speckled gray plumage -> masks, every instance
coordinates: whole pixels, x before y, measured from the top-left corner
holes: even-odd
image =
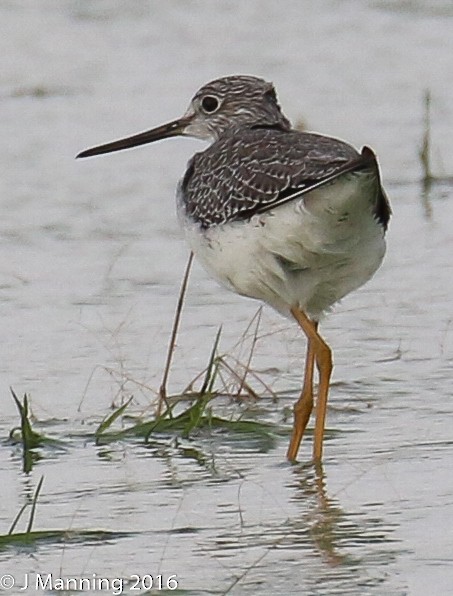
[[[367,148],[361,154],[348,144],[335,138],[292,130],[283,130],[273,127],[230,128],[205,151],[194,155],[189,164],[181,185],[181,197],[187,216],[205,228],[237,220],[246,219],[257,213],[268,210],[295,198],[348,172],[368,168],[377,170],[374,154]],[[389,210],[385,195],[376,197],[375,214],[385,228],[389,217]]]

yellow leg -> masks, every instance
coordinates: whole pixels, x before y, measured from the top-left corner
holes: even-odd
[[[316,461],[320,461],[322,457],[324,431],[329,387],[331,374],[333,366],[331,349],[329,347],[317,331],[317,324],[310,320],[305,313],[295,306],[290,311],[308,338],[309,345],[309,349],[313,351],[314,357],[319,373],[319,381],[317,401],[315,431],[314,435],[313,458]],[[294,460],[297,455],[298,448],[305,429],[301,423],[301,417],[297,418],[295,413],[294,428],[293,435],[300,435],[299,444],[292,446],[293,440],[290,444],[291,454],[288,450],[288,459]]]
[[[294,421],[292,434],[287,453],[287,459],[290,461],[295,461],[305,429],[313,409],[313,374],[315,355],[310,339],[308,339],[305,366],[304,382],[301,394],[294,406]]]

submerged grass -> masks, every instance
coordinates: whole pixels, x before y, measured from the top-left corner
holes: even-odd
[[[22,404],[12,388],[10,388],[11,393],[14,400],[20,413],[21,423],[20,427],[13,428],[10,433],[10,438],[17,441],[17,431],[20,431],[20,440],[23,444],[24,452],[35,448],[45,443],[46,439],[44,436],[36,432],[32,428],[29,416],[29,407],[27,394],[24,394],[24,396]]]
[[[150,420],[140,420],[127,428],[120,429],[116,431],[112,429],[113,423],[125,415],[132,398],[112,413],[100,424],[95,433],[96,443],[103,444],[133,436],[143,438],[147,443],[150,439],[151,435],[177,433],[182,439],[188,439],[198,431],[207,428],[221,429],[243,434],[247,433],[262,438],[266,437],[270,447],[277,433],[273,425],[251,420],[244,420],[241,414],[237,419],[225,418],[214,415],[210,404],[216,397],[225,396],[225,381],[221,374],[223,369],[231,372],[232,368],[226,361],[225,355],[218,355],[218,350],[221,334],[220,327],[214,341],[207,366],[191,383],[189,389],[178,395],[165,397],[165,409],[162,413],[158,413]],[[245,374],[235,373],[236,381],[240,386],[245,386]],[[193,389],[196,382],[201,380],[200,390]],[[250,387],[246,393],[257,397],[255,393]],[[180,411],[180,406],[188,401],[189,405]],[[228,393],[229,397],[237,397],[238,392]],[[222,384],[217,387],[218,380]]]
[[[437,182],[451,184],[453,183],[453,176],[440,176],[433,173],[431,165],[432,144],[431,140],[432,134],[431,117],[432,99],[430,90],[428,89],[424,91],[423,104],[423,132],[421,144],[419,150],[419,156],[423,174],[422,177],[422,183],[425,190],[428,190],[432,184]]]
[[[14,400],[19,411],[20,417],[20,427],[15,427],[10,431],[9,438],[13,442],[22,444],[23,460],[23,471],[29,473],[34,465],[41,457],[40,453],[36,449],[45,446],[61,446],[61,442],[57,440],[48,437],[35,431],[32,427],[29,408],[29,400],[27,394],[24,393],[23,402],[21,402],[12,388],[10,388],[11,393]]]
[[[27,508],[31,505],[31,510],[29,520],[25,534],[26,535],[31,533],[34,519],[37,501],[44,481],[44,477],[42,476],[38,484],[33,497],[31,503],[25,503],[19,511],[14,520],[7,535],[8,536],[12,536],[15,529],[23,514]]]
[[[34,546],[38,543],[49,543],[92,542],[112,540],[132,536],[131,532],[125,532],[101,530],[65,530],[56,529],[52,530],[40,530],[28,532],[0,535],[0,551],[10,547],[27,546]]]
[[[0,551],[12,547],[33,546],[40,542],[49,543],[59,542],[94,541],[102,541],[120,538],[131,535],[130,533],[122,532],[113,532],[102,530],[63,530],[59,529],[43,530],[33,530],[33,526],[38,500],[44,481],[44,476],[42,476],[39,481],[32,498],[22,506],[13,521],[7,534],[0,534]],[[19,532],[14,531],[28,508],[31,508],[30,513],[25,531]]]

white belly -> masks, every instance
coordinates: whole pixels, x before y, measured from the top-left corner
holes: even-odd
[[[264,301],[287,316],[292,306],[297,306],[316,320],[337,301],[369,280],[381,264],[385,251],[384,231],[374,216],[372,210],[375,194],[375,180],[365,174],[357,173],[343,176],[331,183],[265,213],[253,216],[250,220],[233,222],[204,230],[186,218],[180,207],[180,213],[188,242],[194,253],[208,272],[223,285],[240,294]]]

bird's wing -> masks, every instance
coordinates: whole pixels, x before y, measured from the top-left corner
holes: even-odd
[[[247,218],[292,200],[350,171],[370,166],[370,156],[358,153],[354,148],[340,140],[311,133],[285,132],[272,129],[251,129],[222,137],[205,151],[193,156],[181,185],[181,193],[187,214],[204,227]]]

